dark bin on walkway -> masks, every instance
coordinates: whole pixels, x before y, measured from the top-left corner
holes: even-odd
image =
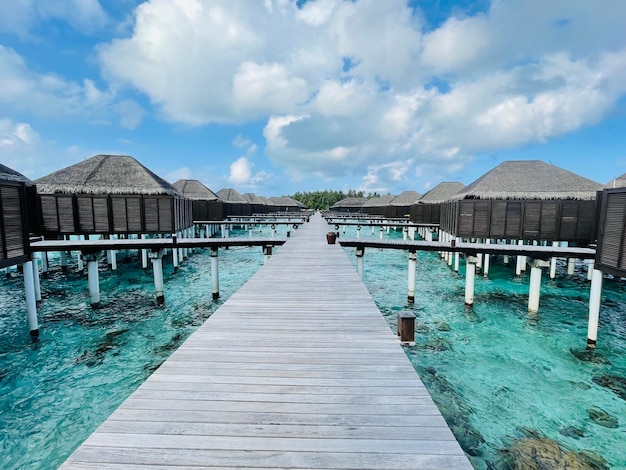
[[[329,244],[335,244],[337,236],[338,235],[334,232],[328,232],[326,235],[328,245]]]

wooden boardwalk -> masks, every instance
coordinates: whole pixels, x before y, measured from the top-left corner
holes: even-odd
[[[423,385],[340,245],[326,245],[327,224],[316,214],[241,289],[227,300],[196,332],[71,455],[61,468],[70,469],[220,468],[343,469],[472,469],[470,464]]]

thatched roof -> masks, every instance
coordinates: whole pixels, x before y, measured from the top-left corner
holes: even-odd
[[[0,163],[0,181],[7,181],[14,182],[31,184],[32,181],[20,173]]]
[[[367,202],[367,198],[345,198],[335,203],[331,208],[359,208],[363,206]]]
[[[409,206],[417,203],[421,196],[418,192],[414,191],[404,191],[389,202],[389,206]]]
[[[249,203],[239,192],[234,189],[230,188],[223,188],[216,193],[219,198],[224,202],[231,203]]]
[[[274,203],[268,198],[264,196],[259,196],[260,199],[268,206],[274,206]]]
[[[289,197],[284,196],[282,197],[271,197],[269,198],[272,203],[277,206],[286,207],[301,207],[300,203],[293,199]]]
[[[166,181],[145,167],[131,156],[113,155],[97,155],[74,165],[62,169],[36,180],[38,194],[52,194],[56,193],[71,194],[125,194],[164,195],[181,196],[180,192]]]
[[[262,198],[258,196],[253,193],[244,193],[243,196],[249,203],[253,204],[262,205],[266,205],[266,203]]]
[[[188,179],[181,179],[172,184],[173,186],[183,194],[188,199],[199,201],[218,201],[218,196],[198,180]]]
[[[450,199],[465,187],[462,182],[442,182],[427,192],[419,199],[418,203],[433,204],[440,204]]]
[[[502,163],[467,186],[451,199],[565,199],[588,200],[595,199],[597,190],[601,190],[603,186],[598,183],[553,165],[537,160],[529,161],[508,161]]]
[[[396,197],[392,195],[384,195],[386,196],[375,197],[368,199],[363,205],[363,207],[381,207],[389,205],[389,203]]]
[[[615,188],[619,188],[626,187],[626,173],[614,178],[603,187],[607,189]]]

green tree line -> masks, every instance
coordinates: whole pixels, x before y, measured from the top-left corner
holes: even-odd
[[[346,198],[366,198],[379,197],[379,193],[368,193],[366,196],[363,191],[356,191],[351,189],[346,192],[341,191],[329,190],[306,192],[297,192],[289,197],[301,202],[312,210],[327,210],[335,203]]]

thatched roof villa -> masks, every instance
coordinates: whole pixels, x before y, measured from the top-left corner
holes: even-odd
[[[224,218],[224,210],[223,203],[216,194],[198,180],[192,179],[180,179],[172,185],[187,198],[192,201],[192,212],[194,221],[222,221]]]
[[[0,163],[0,268],[22,263],[30,260],[29,233],[36,219],[36,196],[34,184],[22,174]]]
[[[626,187],[626,173],[614,178],[610,181],[603,187],[606,189],[617,188],[621,188]]]
[[[350,198],[345,198],[337,202],[330,207],[330,211],[352,213],[361,212],[362,206],[367,202],[367,198],[362,198],[348,197]]]
[[[249,202],[250,206],[251,214],[264,214],[268,213],[268,207],[266,202],[259,196],[253,193],[248,192],[243,194],[243,197]]]
[[[385,217],[390,218],[408,218],[410,213],[410,208],[419,201],[421,195],[415,191],[404,191],[390,201],[384,210]]]
[[[603,185],[553,165],[537,160],[523,161],[505,161],[461,190],[446,203],[442,213],[441,228],[454,236],[470,238],[512,239],[577,242],[584,244],[594,241],[596,193]]]
[[[232,188],[224,188],[219,190],[216,194],[224,204],[224,217],[233,216],[251,216],[251,207],[249,201],[242,196],[239,192]]]
[[[384,208],[394,199],[394,195],[388,194],[390,195],[386,195],[378,197],[373,197],[369,199],[363,204],[362,208],[362,212],[372,215],[384,215]]]
[[[274,204],[275,208],[274,210],[278,212],[298,212],[306,208],[306,206],[292,198],[285,196],[281,197],[269,197],[270,201]]]
[[[410,209],[410,220],[415,223],[424,223],[439,224],[440,218],[441,205],[452,197],[464,188],[463,184],[459,182],[441,182],[422,196]]]
[[[43,234],[47,236],[65,234],[107,234],[172,233],[192,225],[191,203],[174,187],[130,156],[118,155],[98,155],[36,180]]]

